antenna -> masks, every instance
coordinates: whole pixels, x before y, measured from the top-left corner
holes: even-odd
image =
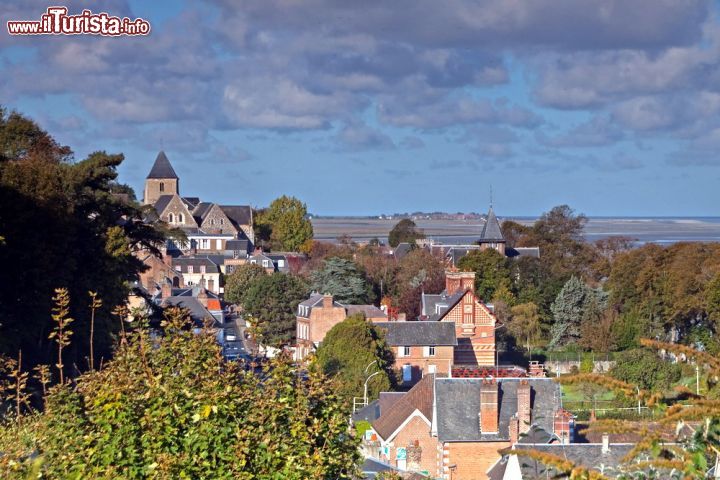
[[[490,207],[492,210],[493,206],[493,199],[492,184],[490,184]]]

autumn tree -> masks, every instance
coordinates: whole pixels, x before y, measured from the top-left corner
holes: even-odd
[[[511,286],[511,281],[509,264],[510,260],[506,257],[493,249],[471,251],[458,262],[458,268],[462,270],[475,272],[475,289],[478,297],[484,301],[489,302],[494,296],[496,291],[501,288],[509,290]]]
[[[524,303],[513,306],[510,310],[510,319],[507,327],[509,332],[525,347],[526,351],[530,354],[534,341],[540,337],[540,317],[537,305],[533,303]]]
[[[267,276],[267,271],[261,266],[256,264],[248,263],[235,267],[234,271],[225,277],[224,296],[225,301],[235,304],[241,305],[244,294],[246,293],[253,281],[260,277]]]
[[[425,238],[424,234],[417,226],[413,220],[409,219],[402,219],[393,227],[389,233],[388,240],[389,245],[394,248],[398,246],[401,243],[407,243],[414,244],[416,240]]]
[[[334,383],[318,372],[312,371],[302,376],[287,358],[272,360],[261,376],[245,371],[237,362],[224,362],[213,332],[209,328],[194,334],[187,334],[192,324],[184,311],[170,308],[163,324],[164,335],[152,338],[146,329],[136,329],[118,349],[113,360],[105,363],[102,369],[79,376],[74,383],[57,386],[48,393],[46,411],[26,418],[25,424],[5,423],[0,427],[0,477],[7,479],[46,478],[230,478],[244,480],[258,479],[355,478],[359,457],[357,440],[349,432],[347,419],[350,413],[346,400],[337,394]]]
[[[261,234],[267,236],[273,250],[292,251],[299,251],[313,236],[313,227],[307,216],[307,206],[296,198],[283,195],[273,201],[267,209],[260,212],[256,221]]]
[[[243,297],[244,312],[251,323],[259,342],[264,345],[278,347],[289,344],[294,338],[295,330],[295,312],[299,303],[308,297],[309,290],[308,286],[302,278],[293,275],[276,272],[270,275],[260,276],[252,281]]]
[[[410,252],[401,259],[396,277],[394,293],[400,311],[406,314],[408,319],[416,319],[421,313],[421,293],[435,294],[439,293],[445,288],[445,268],[442,259],[434,256],[425,249],[417,249]]]
[[[368,382],[368,394],[370,398],[377,398],[379,392],[389,390],[395,383],[395,373],[393,369],[394,356],[384,339],[384,332],[366,320],[362,314],[356,314],[348,317],[343,321],[333,327],[326,335],[316,354],[317,364],[324,373],[336,379],[340,387],[338,393],[346,399],[363,396],[364,384],[368,376],[376,372],[382,372],[374,377]]]
[[[323,294],[330,293],[338,301],[342,303],[355,304],[365,304],[371,302],[371,291],[362,273],[358,270],[357,266],[353,261],[337,257],[333,257],[326,260],[322,268],[311,273],[311,286],[312,290]]]

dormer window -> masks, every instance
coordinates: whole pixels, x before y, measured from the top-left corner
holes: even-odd
[[[187,270],[188,273],[190,274],[194,273],[193,270],[193,265],[188,265]]]
[[[205,274],[206,272],[206,267],[205,265],[201,265],[200,268],[200,272],[201,274]]]

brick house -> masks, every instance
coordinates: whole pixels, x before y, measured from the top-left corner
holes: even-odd
[[[461,272],[456,269],[446,270],[446,290],[439,294],[422,294],[422,307],[421,320],[454,323],[458,345],[455,348],[454,365],[471,365],[490,366],[496,364],[495,328],[498,321],[488,306],[483,303],[476,295],[474,289],[475,272]]]
[[[398,321],[394,322],[379,322],[374,324],[386,331],[385,338],[388,345],[392,348],[395,359],[395,368],[402,373],[402,381],[404,386],[410,386],[416,383],[427,374],[449,375],[453,364],[454,349],[457,344],[454,326],[448,322],[420,321]]]
[[[363,313],[368,321],[387,321],[387,316],[383,311],[371,305],[346,305],[334,300],[331,295],[312,294],[309,299],[299,303],[296,318],[296,334],[297,344],[295,356],[297,360],[302,360],[315,350],[323,340],[329,330],[349,316],[355,313]]]
[[[488,471],[500,457],[498,450],[523,442],[524,437],[542,438],[542,443],[549,443],[557,438],[554,426],[563,424],[554,421],[557,412],[561,411],[559,403],[560,394],[559,385],[550,379],[540,378],[503,378],[498,380],[487,378],[441,378],[435,375],[427,375],[401,398],[394,397],[390,405],[381,409],[364,441],[365,453],[400,469],[425,473],[432,477],[456,480],[488,479]]]

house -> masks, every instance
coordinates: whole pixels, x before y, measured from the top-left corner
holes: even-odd
[[[155,304],[163,308],[172,307],[178,307],[187,309],[194,325],[200,327],[210,322],[214,327],[219,328],[223,325],[225,320],[223,311],[219,297],[212,292],[198,286],[187,288],[173,288],[169,283],[164,283],[159,291],[156,291],[153,296],[153,300]]]
[[[448,322],[426,321],[397,322],[379,322],[374,324],[385,331],[385,340],[392,349],[395,357],[395,368],[402,373],[402,381],[404,386],[411,386],[428,374],[449,375],[453,364],[454,349],[457,344],[454,325]]]
[[[207,257],[187,257],[183,256],[172,259],[172,266],[175,271],[181,278],[180,287],[186,287],[199,286],[217,294],[223,293],[220,283],[221,272],[219,266]]]
[[[140,251],[136,254],[140,259],[146,269],[138,274],[140,285],[145,289],[149,291],[166,282],[179,287],[180,285],[180,274],[172,267],[172,257],[165,255],[161,258],[158,257],[145,251]]]
[[[451,322],[455,325],[457,341],[454,358],[454,365],[476,365],[485,366],[496,365],[495,331],[497,320],[491,309],[478,298],[474,290],[475,272],[461,272],[456,269],[446,270],[446,288],[441,294],[422,294],[422,309],[420,320],[443,322]]]
[[[435,478],[458,480],[473,480],[490,478],[486,472],[501,458],[498,451],[518,443],[522,435],[531,431],[544,433],[547,439],[568,438],[567,424],[555,420],[561,410],[559,384],[544,378],[461,378],[441,378],[436,375],[426,375],[409,391],[399,398],[394,398],[388,407],[380,409],[379,416],[371,425],[371,432],[365,436],[363,448],[367,454],[399,469],[426,473]]]
[[[388,320],[385,312],[371,305],[346,305],[334,300],[332,295],[327,294],[323,295],[315,293],[299,304],[296,317],[296,337],[297,341],[296,360],[302,360],[315,350],[320,344],[329,330],[349,316],[356,313],[363,313],[368,321],[375,322]]]
[[[247,263],[260,265],[269,273],[275,272],[276,268],[275,264],[270,256],[265,254],[261,248],[256,248],[254,252],[247,258]]]

